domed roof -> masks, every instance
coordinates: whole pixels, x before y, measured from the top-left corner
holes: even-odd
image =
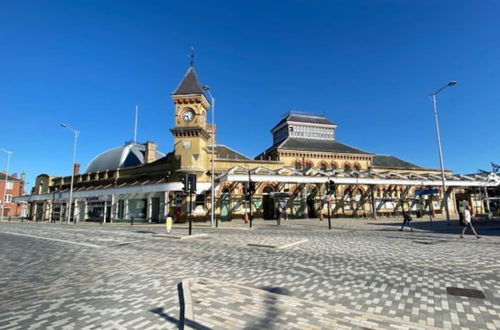
[[[130,167],[144,164],[145,145],[132,142],[128,142],[123,146],[108,150],[95,157],[89,164],[86,171],[88,173],[93,172],[110,170],[118,168]],[[156,151],[156,160],[165,156],[163,153]]]

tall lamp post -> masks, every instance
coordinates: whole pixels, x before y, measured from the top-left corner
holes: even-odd
[[[73,162],[71,179],[70,188],[70,193],[68,203],[68,208],[67,221],[68,225],[70,223],[72,204],[73,185],[74,181],[74,171],[76,159],[76,151],[77,139],[80,132],[77,130],[61,122],[60,126],[64,128],[68,128],[70,130],[74,133],[74,137],[73,158]]]
[[[10,158],[13,152],[4,149],[0,149],[0,151],[7,153],[7,165],[5,177],[4,188],[2,204],[0,218],[0,222],[3,221],[4,210],[6,201],[6,192],[8,180],[9,167],[10,163]]]
[[[444,169],[444,164],[443,160],[440,133],[438,120],[438,116],[436,100],[436,96],[443,90],[448,87],[456,85],[458,83],[455,81],[450,81],[450,82],[433,93],[429,94],[429,96],[433,102],[436,130],[438,146],[441,174],[443,194],[443,198],[445,206],[446,216],[447,222],[450,226],[450,217],[448,204],[448,200]]]
[[[215,194],[214,179],[215,175],[214,170],[214,160],[215,138],[215,99],[210,91],[209,86],[203,86],[203,90],[205,90],[209,95],[211,99],[211,104],[212,110],[211,114],[212,134],[211,162],[211,194],[212,198],[211,207],[211,227],[218,227],[215,218],[215,200],[216,202]]]

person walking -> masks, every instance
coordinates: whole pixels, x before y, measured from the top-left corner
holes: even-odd
[[[412,233],[413,231],[411,224],[412,218],[410,214],[404,211],[403,212],[403,223],[401,229],[398,231],[403,231],[404,226],[407,225],[408,225]]]
[[[476,230],[475,229],[472,224],[471,220],[471,216],[470,207],[468,206],[466,206],[464,212],[464,218],[463,225],[461,222],[461,224],[463,227],[461,233],[460,238],[464,238],[465,230],[466,232],[467,228],[471,228],[472,231],[478,240],[481,236],[477,234]]]

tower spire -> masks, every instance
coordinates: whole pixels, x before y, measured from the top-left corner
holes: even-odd
[[[190,67],[194,67],[195,61],[196,56],[194,52],[194,46],[191,46],[191,54],[189,55],[190,59]]]

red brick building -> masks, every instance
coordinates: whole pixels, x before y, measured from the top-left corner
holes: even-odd
[[[11,216],[22,216],[22,208],[20,203],[13,202],[14,197],[22,196],[24,192],[25,180],[25,175],[26,174],[22,173],[20,178],[18,178],[16,173],[8,176],[7,181],[7,185],[5,188],[6,180],[6,176],[5,172],[0,174],[0,201],[3,205],[3,213],[4,217]],[[1,213],[1,207],[0,210]]]

